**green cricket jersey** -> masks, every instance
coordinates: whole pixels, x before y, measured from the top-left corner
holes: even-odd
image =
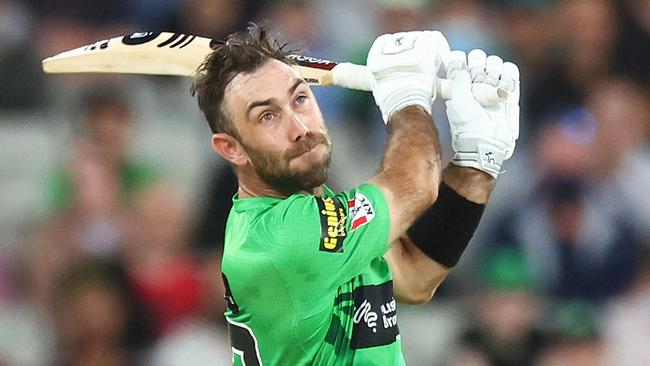
[[[226,315],[233,354],[233,365],[379,365],[383,366],[404,365],[392,286],[392,274],[383,256],[389,248],[388,237],[390,222],[387,204],[381,191],[374,185],[364,184],[352,190],[337,194],[326,188],[323,197],[299,194],[283,199],[265,197],[241,199],[236,196],[227,224],[222,267],[228,303]]]

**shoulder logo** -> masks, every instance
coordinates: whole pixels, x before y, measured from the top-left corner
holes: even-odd
[[[352,222],[350,230],[354,230],[366,224],[372,220],[375,216],[375,211],[372,205],[365,195],[357,191],[354,198],[348,201],[349,213]]]
[[[320,250],[327,252],[343,252],[343,241],[347,234],[345,225],[347,217],[342,204],[336,199],[325,197],[319,197],[316,199],[318,207],[321,225],[321,231]]]

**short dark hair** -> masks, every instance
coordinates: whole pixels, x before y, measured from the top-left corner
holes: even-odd
[[[204,114],[212,132],[217,133],[226,133],[235,137],[239,138],[236,128],[223,109],[224,90],[229,83],[239,72],[252,72],[271,59],[278,60],[287,64],[295,64],[292,60],[287,57],[292,50],[287,50],[287,44],[282,44],[276,39],[270,37],[264,27],[250,22],[246,32],[242,32],[230,34],[224,41],[213,41],[211,45],[213,50],[198,69],[191,90],[192,95],[197,97],[199,107]]]

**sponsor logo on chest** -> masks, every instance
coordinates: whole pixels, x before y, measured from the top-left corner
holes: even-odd
[[[326,197],[324,198],[318,198],[317,202],[319,210],[321,225],[321,233],[320,250],[328,252],[343,252],[343,241],[347,234],[345,225],[347,216],[341,202],[336,199]]]
[[[354,290],[353,294],[354,304],[353,323],[354,323],[351,341],[351,348],[355,349],[372,347],[384,345],[394,342],[399,333],[399,329],[397,323],[396,302],[393,296],[392,281],[389,281],[383,284],[379,285],[362,286]]]

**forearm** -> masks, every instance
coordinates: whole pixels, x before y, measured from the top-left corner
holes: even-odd
[[[442,180],[452,189],[458,194],[469,201],[479,204],[486,204],[496,184],[496,180],[486,173],[482,171],[472,168],[459,166],[452,164],[448,164],[443,171],[443,176]]]
[[[446,103],[452,138],[452,147],[455,153],[453,161],[444,171],[436,202],[420,216],[407,231],[408,240],[401,240],[395,252],[401,255],[390,255],[393,272],[400,272],[399,283],[395,282],[396,293],[405,289],[416,293],[408,293],[416,298],[431,296],[449,269],[456,265],[477,228],[504,161],[512,156],[519,133],[519,71],[516,65],[502,60],[499,56],[487,56],[482,50],[472,50],[469,60],[462,51],[453,51],[449,57],[447,74],[451,76],[454,92],[450,101]],[[471,91],[472,77],[487,76],[493,86],[502,85],[508,89],[508,98],[496,106],[486,109],[477,102]],[[414,247],[403,251],[404,243],[412,243]],[[413,287],[412,280],[420,285]]]
[[[463,239],[447,242],[443,236],[434,234],[427,238],[416,237],[417,245],[407,234],[397,241],[386,256],[394,274],[394,284],[396,296],[402,301],[412,303],[421,303],[430,300],[437,288],[444,279],[473,234],[475,227],[463,231]],[[488,200],[496,181],[488,174],[472,168],[449,164],[443,171],[443,180],[447,186],[460,196],[474,204],[484,205]],[[454,230],[438,220],[438,215],[423,221],[428,218],[426,214],[413,224],[416,230],[418,225],[432,227],[436,225],[441,225],[446,234],[453,238],[459,237],[448,232]],[[463,220],[458,215],[443,209],[441,215],[449,214],[453,216],[451,220]],[[431,251],[427,254],[417,246],[424,247],[438,246],[436,250]],[[450,244],[453,248],[443,248]]]
[[[477,228],[480,221],[486,204],[495,185],[495,179],[486,173],[469,167],[463,167],[450,164],[445,168],[443,175],[443,182],[440,186],[437,201],[420,216],[407,231],[407,235],[420,250],[435,261],[450,268],[456,265]]]
[[[401,302],[413,304],[419,304],[424,303],[430,300],[438,287],[446,277],[450,269],[435,261],[425,254],[405,235],[394,242],[390,249],[384,256],[388,263],[393,275],[394,294],[397,300]]]
[[[408,107],[395,113],[388,122],[388,139],[379,172],[371,181],[383,190],[390,207],[392,207],[391,216],[391,228],[390,241],[394,240],[401,236],[417,217],[429,206],[435,201],[442,173],[441,169],[440,146],[438,139],[438,132],[429,115],[420,107]]]
[[[439,137],[437,129],[433,123],[429,114],[419,107],[408,107],[396,113],[387,124],[388,139],[380,168],[380,176],[382,180],[389,181],[392,185],[400,187],[399,192],[403,199],[435,202],[435,196],[441,177],[441,163]],[[429,205],[420,203],[422,210]]]

